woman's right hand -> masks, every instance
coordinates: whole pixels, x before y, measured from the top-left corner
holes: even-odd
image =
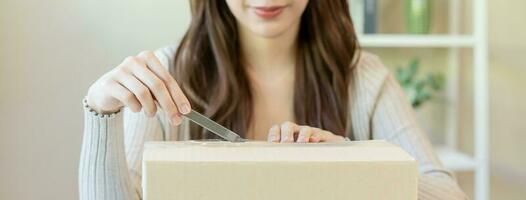
[[[190,112],[191,108],[190,103],[175,80],[161,63],[152,51],[143,51],[139,55],[128,57],[119,65],[109,72],[100,77],[89,89],[87,96],[87,103],[92,109],[101,114],[113,113],[118,111],[124,106],[129,107],[131,111],[136,112],[143,110],[150,117],[154,117],[157,110],[156,102],[165,112],[173,125],[179,125],[182,120],[182,115]]]

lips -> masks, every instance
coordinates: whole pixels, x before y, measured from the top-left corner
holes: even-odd
[[[285,7],[286,6],[267,6],[263,7],[253,7],[255,14],[264,19],[271,19],[276,17],[280,14],[281,14]]]

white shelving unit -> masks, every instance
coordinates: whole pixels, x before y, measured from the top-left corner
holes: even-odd
[[[461,11],[460,6],[461,0],[449,0],[449,25],[450,33],[441,35],[418,35],[396,34],[383,34],[365,35],[359,34],[359,40],[362,47],[369,48],[445,48],[449,49],[448,84],[448,98],[450,103],[447,112],[447,125],[446,141],[445,146],[435,147],[438,154],[445,167],[450,170],[458,172],[463,171],[474,171],[475,175],[474,186],[474,200],[489,200],[489,172],[488,159],[489,113],[488,90],[488,53],[487,30],[487,0],[472,0],[473,33],[469,35],[462,35],[458,34],[460,25],[458,21]],[[473,50],[474,94],[473,100],[474,134],[474,154],[470,155],[459,150],[457,145],[458,131],[458,105],[460,54],[459,48],[467,48]],[[364,5],[358,3],[359,7]]]
[[[430,47],[437,48],[460,47],[471,47],[475,44],[475,40],[473,36],[469,35],[454,35],[456,36],[448,35],[414,35],[376,34],[374,35],[361,35],[359,39],[361,45],[365,47]]]

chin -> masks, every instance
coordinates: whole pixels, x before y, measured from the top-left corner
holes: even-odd
[[[270,38],[275,38],[280,36],[286,33],[290,28],[290,26],[279,24],[281,25],[273,25],[265,24],[267,25],[263,25],[252,27],[249,28],[249,29],[252,33],[261,37]]]

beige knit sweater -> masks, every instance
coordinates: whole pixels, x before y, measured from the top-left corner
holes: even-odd
[[[376,56],[364,52],[359,64],[355,70],[349,87],[352,99],[349,108],[349,123],[353,125],[347,134],[354,134],[355,140],[383,139],[400,146],[418,161],[420,173],[418,195],[421,200],[444,199],[451,200],[467,199],[450,172],[446,171],[439,161],[425,133],[419,128],[413,111],[397,82]],[[142,199],[141,181],[141,165],[144,141],[173,140],[189,140],[188,127],[189,121],[184,120],[182,126],[176,127],[170,126],[161,110],[155,117],[149,118],[143,113],[132,113],[128,108],[112,115],[100,115],[89,108],[84,101],[85,124],[79,170],[79,194],[81,200],[137,200]],[[172,66],[176,46],[172,45],[156,51],[156,55],[164,66]]]

